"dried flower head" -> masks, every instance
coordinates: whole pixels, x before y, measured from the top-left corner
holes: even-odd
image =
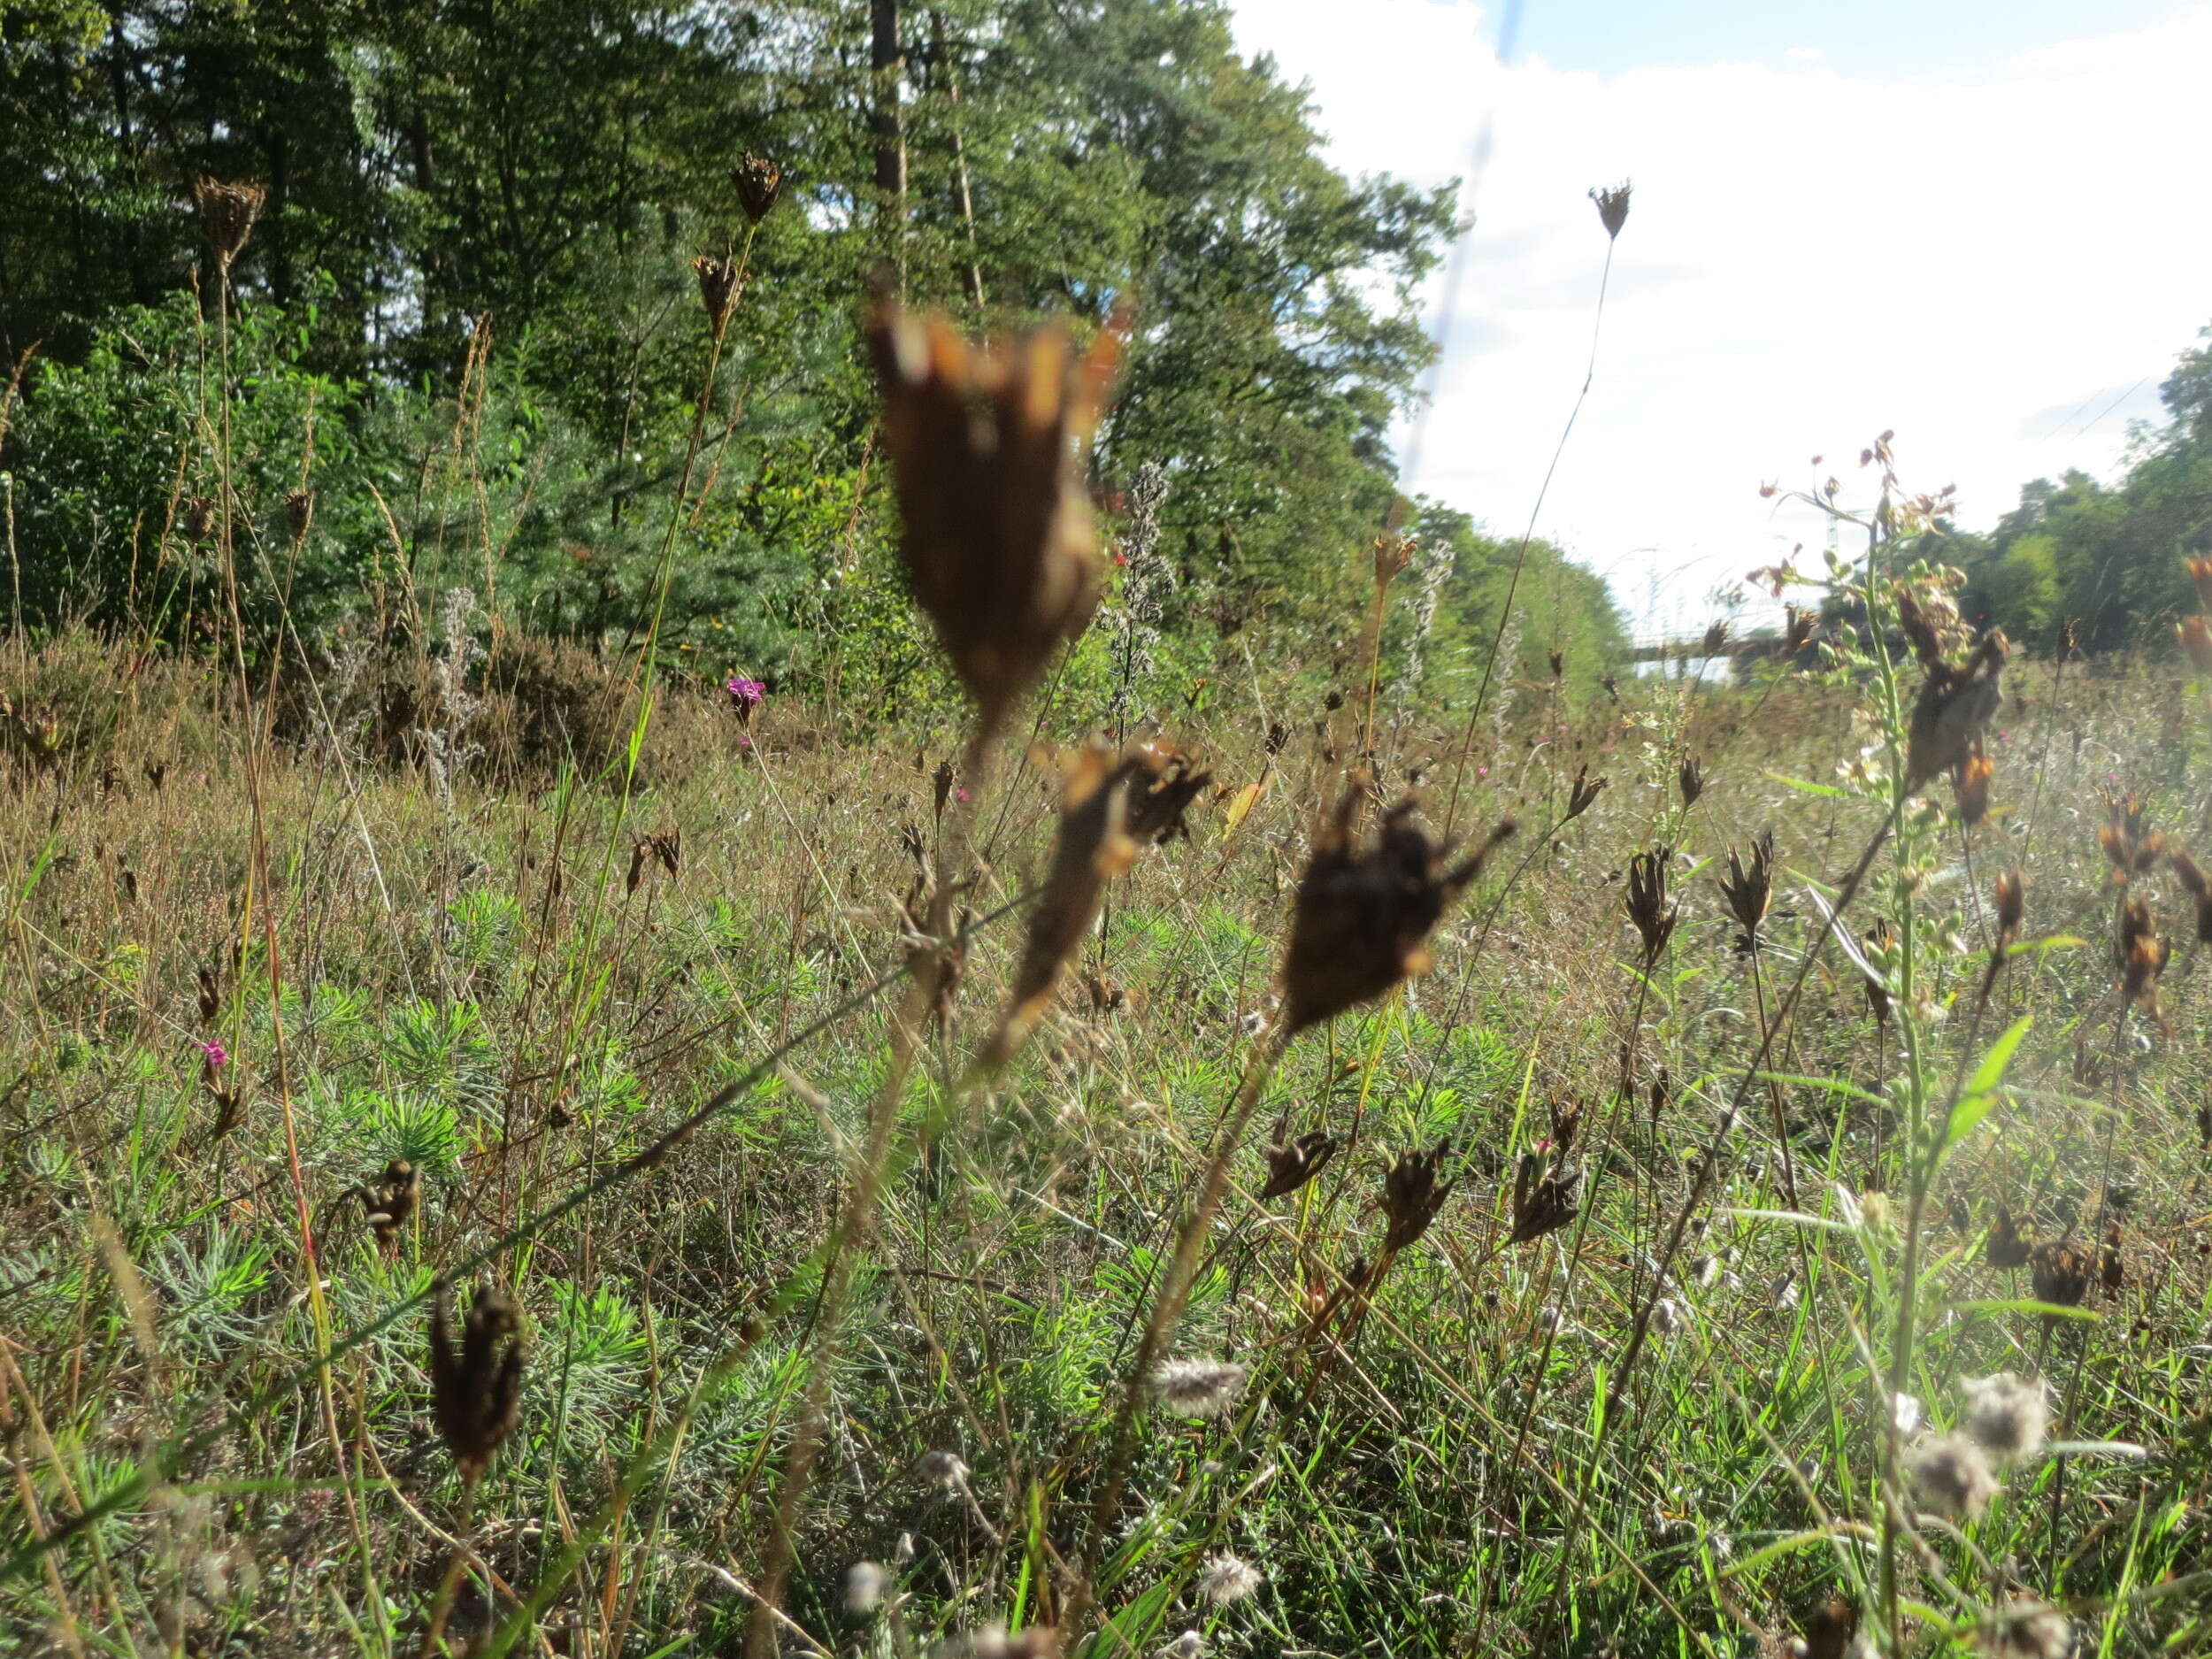
[[[917,1477],[949,1493],[956,1492],[966,1485],[970,1469],[960,1454],[949,1449],[938,1448],[926,1453],[917,1459],[913,1468]]]
[[[1075,449],[1094,429],[1121,348],[1117,328],[1102,329],[1089,352],[1075,357],[1065,325],[1048,325],[1018,339],[977,349],[941,315],[917,319],[886,299],[869,329],[883,388],[883,438],[893,465],[902,527],[900,553],[913,590],[977,709],[983,739],[998,732],[1010,706],[1032,687],[1054,652],[1087,626],[1099,596],[1099,572],[1090,511],[1077,476]]]
[[[2190,895],[2194,908],[2197,940],[2200,942],[2212,944],[2212,883],[2187,853],[2177,850],[2169,854],[2170,863],[2177,878]]]
[[[2115,949],[2120,977],[2119,989],[2125,1002],[2155,1019],[2162,1019],[2157,995],[2158,982],[2170,957],[2170,942],[2158,934],[2155,921],[2146,901],[2133,896],[2123,905]]]
[[[216,525],[219,503],[211,497],[195,495],[186,501],[184,513],[184,529],[187,539],[195,543],[204,543],[212,537]]]
[[[1707,778],[1701,760],[1696,755],[1685,752],[1678,769],[1678,786],[1685,809],[1693,806],[1706,790]]]
[[[1887,918],[1878,918],[1871,930],[1861,937],[1867,956],[1878,962],[1886,956],[1895,942],[1895,929]],[[1870,1010],[1878,1026],[1886,1026],[1892,1008],[1892,999],[1885,985],[1870,975],[1863,978],[1864,991]]]
[[[525,1353],[517,1304],[507,1294],[487,1283],[477,1289],[465,1320],[459,1347],[456,1349],[451,1336],[449,1295],[442,1286],[434,1303],[430,1335],[430,1365],[434,1422],[466,1483],[480,1480],[494,1455],[516,1426]]]
[[[1128,833],[1135,841],[1162,846],[1179,836],[1188,841],[1191,834],[1185,818],[1190,807],[1214,783],[1214,774],[1210,768],[1202,768],[1189,756],[1161,743],[1144,743],[1125,751],[1121,767],[1129,782]]]
[[[1623,903],[1641,940],[1646,967],[1653,964],[1664,949],[1678,919],[1678,907],[1669,899],[1668,872],[1673,856],[1671,849],[1663,847],[1632,855],[1629,864]]]
[[[1624,180],[1619,184],[1611,188],[1594,187],[1587,193],[1595,205],[1609,240],[1617,238],[1624,225],[1629,211],[1632,187],[1630,181]]]
[[[1963,1382],[1964,1405],[1959,1427],[2001,1467],[2032,1457],[2040,1449],[2047,1436],[2050,1415],[2047,1386],[2039,1379],[2024,1379],[2008,1371]]]
[[[956,779],[956,771],[950,758],[940,761],[933,774],[933,781],[935,818],[941,824],[948,804],[953,794]]]
[[[1980,1446],[1964,1435],[1953,1434],[1923,1440],[1911,1448],[1905,1458],[1906,1474],[1917,1498],[1927,1509],[1952,1521],[1979,1517],[1999,1488],[1999,1483]]]
[[[1851,1649],[1861,1616],[1858,1605],[1840,1596],[1833,1596],[1802,1619],[1801,1637],[1797,1645],[1797,1659],[1843,1659]]]
[[[2088,1246],[2071,1240],[2062,1239],[2039,1242],[2030,1251],[2028,1260],[2035,1299],[2061,1307],[2078,1307],[2086,1297],[2098,1263]]]
[[[1396,1253],[1412,1245],[1429,1229],[1457,1184],[1443,1178],[1443,1170],[1455,1148],[1448,1137],[1425,1150],[1409,1151],[1395,1158],[1385,1172],[1381,1205],[1386,1217],[1385,1252]]]
[[[2001,873],[1996,879],[1993,889],[1993,901],[1998,934],[1993,949],[2000,954],[2017,938],[2024,919],[2024,878],[2020,871],[2014,869]]]
[[[1801,652],[1810,641],[1819,624],[1819,614],[1815,611],[1791,605],[1786,607],[1786,618],[1782,653],[1786,657],[1793,657]]]
[[[1966,757],[1952,776],[1957,809],[1962,825],[1970,828],[1979,824],[1987,815],[1993,765],[1985,754],[1978,734],[1971,741]]]
[[[1222,1606],[1243,1600],[1258,1592],[1263,1577],[1256,1567],[1232,1553],[1220,1552],[1206,1559],[1196,1579],[1199,1597],[1209,1605]]]
[[[1219,1417],[1231,1410],[1240,1399],[1249,1379],[1247,1367],[1230,1362],[1182,1359],[1163,1362],[1149,1379],[1152,1391],[1162,1405],[1179,1415],[1202,1418]]]
[[[1171,1641],[1155,1652],[1154,1659],[1202,1659],[1206,1650],[1205,1640],[1198,1630],[1192,1628],[1184,1631]]]
[[[204,175],[196,180],[192,191],[204,229],[220,270],[226,273],[247,242],[266,198],[263,188],[250,184],[225,183]]]
[[[1402,979],[1425,972],[1430,961],[1425,941],[1445,910],[1479,874],[1489,853],[1515,832],[1510,819],[1499,823],[1470,856],[1448,868],[1453,843],[1434,841],[1415,821],[1417,808],[1409,798],[1386,813],[1372,844],[1356,849],[1352,828],[1365,792],[1356,787],[1347,791],[1319,833],[1295,897],[1291,932],[1283,965],[1286,1036],[1386,994]]]
[[[1565,654],[1563,649],[1553,649],[1548,651],[1548,661],[1552,678],[1555,680],[1563,679],[1564,672]]]
[[[2126,1282],[2123,1232],[2116,1221],[2108,1227],[2100,1256],[2101,1282],[2108,1296],[2117,1296]]]
[[[711,328],[718,336],[724,331],[741,296],[744,276],[741,262],[728,256],[700,255],[692,261],[703,303]]]
[[[1756,947],[1758,931],[1770,908],[1772,881],[1773,845],[1771,830],[1763,832],[1751,841],[1751,857],[1747,866],[1735,844],[1730,844],[1727,856],[1728,873],[1719,880],[1719,887],[1742,932],[1740,946],[1747,950]]]
[[[198,1012],[203,1023],[212,1023],[219,1015],[223,1003],[219,968],[203,964],[196,968]]]
[[[2027,1263],[2031,1254],[2031,1247],[2019,1233],[2015,1218],[2008,1207],[2000,1203],[1985,1245],[1985,1261],[1990,1268],[2007,1271],[2015,1270]]]
[[[1567,808],[1562,822],[1571,821],[1585,813],[1594,803],[1607,786],[1609,780],[1602,775],[1594,780],[1589,779],[1586,765],[1579,768],[1574,783],[1571,787]]]
[[[1324,1131],[1314,1131],[1282,1145],[1264,1149],[1270,1173],[1258,1195],[1263,1202],[1293,1194],[1314,1179],[1340,1149],[1340,1142]]]
[[[2099,830],[2099,843],[2114,869],[2116,880],[2124,880],[2152,867],[2165,852],[2164,836],[2147,827],[2147,803],[2140,795],[2131,795],[2125,797],[2109,797],[2107,802],[2107,823]]]
[[[1563,1165],[1548,1150],[1534,1150],[1523,1153],[1517,1161],[1512,1197],[1512,1227],[1509,1240],[1516,1244],[1534,1240],[1567,1226],[1578,1214],[1578,1190],[1580,1171]]]
[[[1386,532],[1375,537],[1372,545],[1374,578],[1378,590],[1386,588],[1412,562],[1418,549],[1418,537],[1411,534]]]
[[[782,170],[775,162],[749,151],[729,174],[746,219],[756,227],[764,220],[777,204],[784,180]]]
[[[1717,656],[1725,649],[1732,636],[1732,630],[1728,621],[1724,618],[1716,620],[1709,624],[1701,641],[1701,655],[1709,657]]]
[[[304,538],[311,523],[315,498],[312,490],[300,488],[287,492],[286,502],[288,528],[291,538],[296,543]]]
[[[2177,635],[2195,672],[2200,675],[2212,675],[2212,627],[2208,627],[2205,618],[2200,615],[2187,618],[2177,626]],[[2193,565],[2204,561],[2192,560]]]
[[[387,1257],[396,1257],[403,1232],[417,1209],[421,1172],[406,1159],[394,1158],[388,1164],[378,1182],[357,1190],[364,1207],[365,1221]]]
[[[2001,630],[1992,630],[1979,641],[1962,666],[1954,667],[1939,655],[1930,658],[1924,648],[1924,677],[1909,720],[1906,760],[1907,787],[1914,790],[1964,764],[1976,740],[2002,703],[2001,674],[2010,647]]]
[[[2015,1598],[1990,1609],[1974,1632],[1975,1650],[1985,1659],[2065,1659],[2074,1647],[2074,1632],[2070,1623],[2062,1613],[2041,1602]]]

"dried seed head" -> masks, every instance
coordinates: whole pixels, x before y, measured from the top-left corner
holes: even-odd
[[[2202,616],[2190,616],[2177,626],[2177,637],[2195,672],[2200,675],[2212,675],[2212,631]],[[2192,560],[2192,565],[2212,562]]]
[[[869,328],[884,392],[883,428],[902,522],[900,554],[916,595],[979,712],[981,738],[995,734],[1012,704],[1032,687],[1055,650],[1087,627],[1098,598],[1099,571],[1090,511],[1078,480],[1075,449],[1094,429],[1121,348],[1118,328],[1102,329],[1089,352],[1075,357],[1065,326],[1050,324],[1018,339],[980,349],[971,348],[947,318],[915,318],[886,299]]]
[[[1990,787],[1994,767],[1985,753],[1978,734],[1971,741],[1967,756],[1952,775],[1959,817],[1965,826],[1971,828],[1980,823],[1988,812]]]
[[[1993,1269],[2010,1271],[2025,1264],[2030,1258],[2031,1248],[2019,1233],[2013,1214],[2007,1206],[2000,1203],[1985,1245],[1985,1262]]]
[[[1803,1619],[1797,1659],[1844,1659],[1850,1651],[1861,1617],[1858,1605],[1840,1596],[1833,1596]]]
[[[2065,1659],[2074,1647],[2074,1633],[2070,1621],[2060,1612],[2044,1603],[2013,1598],[1990,1610],[1974,1632],[1974,1649],[1985,1659]]]
[[[914,1472],[919,1479],[942,1488],[948,1493],[956,1492],[966,1484],[970,1469],[960,1454],[948,1449],[933,1449],[918,1457],[914,1465]]]
[[[266,197],[262,188],[248,184],[224,183],[204,175],[195,180],[194,196],[204,230],[219,267],[226,274],[246,243]]]
[[[2145,899],[2131,897],[2123,905],[2115,949],[2122,995],[2129,1005],[2139,1008],[2151,1018],[2163,1020],[2157,997],[2158,981],[2170,957],[2170,942],[2157,934],[2155,921]]]
[[[1922,650],[1925,673],[1909,722],[1907,753],[1907,787],[1916,790],[1943,773],[1962,767],[1977,740],[2003,701],[2000,676],[2010,647],[2001,631],[1991,630],[1977,646],[1963,666],[1954,668],[1941,656],[1930,657],[1924,645]],[[1901,600],[1901,620],[1909,600]]]
[[[2047,1432],[2050,1414],[2047,1387],[2041,1380],[2025,1379],[2007,1371],[1963,1382],[1965,1402],[1960,1426],[2000,1467],[2032,1457],[2041,1448]]]
[[[872,1561],[860,1561],[852,1564],[846,1573],[844,1598],[848,1612],[856,1617],[864,1617],[873,1612],[880,1605],[890,1577],[880,1564]]]
[[[1701,655],[1709,657],[1718,655],[1726,648],[1732,635],[1731,626],[1725,619],[1717,619],[1709,625],[1701,642]]]
[[[420,1172],[407,1160],[396,1158],[388,1163],[378,1182],[359,1191],[367,1224],[386,1256],[396,1256],[404,1229],[416,1210],[419,1192]]]
[[[1386,1171],[1381,1202],[1386,1222],[1384,1248],[1393,1254],[1409,1247],[1429,1229],[1455,1187],[1456,1181],[1442,1179],[1443,1166],[1453,1152],[1453,1142],[1447,1137],[1425,1151],[1411,1151],[1397,1157]]]
[[[744,274],[739,261],[726,256],[701,255],[692,261],[703,303],[713,332],[718,336],[725,329],[741,298]]]
[[[1164,1407],[1179,1415],[1202,1418],[1219,1417],[1233,1409],[1242,1396],[1249,1379],[1246,1366],[1228,1362],[1184,1359],[1163,1362],[1150,1379],[1152,1392]]]
[[[1685,752],[1678,770],[1678,785],[1685,808],[1693,807],[1705,790],[1707,780],[1701,760],[1695,755]]]
[[[1125,751],[1121,768],[1129,780],[1128,832],[1135,841],[1162,846],[1179,836],[1187,841],[1191,834],[1185,817],[1192,804],[1214,783],[1212,769],[1201,767],[1190,757],[1162,743],[1146,743]]]
[[[2123,881],[2151,868],[2165,852],[2164,836],[2147,827],[2147,803],[2140,795],[2131,795],[2125,797],[2108,797],[2107,803],[2107,823],[2099,830],[2099,842],[2115,872],[2114,879]]]
[[[948,758],[940,762],[933,776],[935,817],[941,824],[954,789],[956,772],[952,761]]]
[[[185,502],[184,529],[187,539],[195,543],[204,543],[213,536],[217,518],[218,503],[213,498],[196,495]]]
[[[2190,895],[2194,908],[2197,938],[2200,942],[2212,943],[2212,883],[2187,853],[2177,850],[2169,855],[2170,862],[2177,878]]]
[[[1727,853],[1728,873],[1717,884],[1743,933],[1741,943],[1745,949],[1755,948],[1758,932],[1770,904],[1773,849],[1771,831],[1765,831],[1752,841],[1750,863],[1747,866],[1736,846],[1732,843]]]
[[[1564,649],[1554,649],[1548,653],[1552,679],[1555,680],[1563,679],[1565,655]]]
[[[1570,821],[1580,816],[1589,809],[1605,788],[1609,780],[1604,775],[1593,780],[1589,779],[1586,765],[1578,770],[1577,778],[1571,787],[1567,808],[1563,821]]]
[[[2122,1229],[2116,1222],[2108,1227],[2104,1243],[2100,1254],[2101,1283],[2108,1296],[2116,1296],[2124,1287],[2125,1280],[2124,1252]]]
[[[1258,1591],[1263,1577],[1256,1567],[1230,1552],[1220,1552],[1208,1558],[1202,1565],[1197,1579],[1197,1591],[1202,1600],[1210,1605],[1224,1606],[1248,1598]]]
[[[1340,1143],[1325,1132],[1314,1131],[1284,1145],[1268,1148],[1264,1152],[1270,1173],[1258,1195],[1263,1202],[1293,1194],[1314,1179],[1339,1151]]]
[[[465,1320],[458,1349],[451,1340],[449,1294],[442,1286],[432,1309],[430,1354],[434,1417],[441,1435],[466,1482],[478,1481],[518,1421],[524,1351],[518,1306],[506,1294],[488,1284],[479,1286]]]
[[[2024,918],[2024,879],[2021,872],[2015,868],[1998,875],[1993,886],[1993,898],[1998,933],[1994,949],[2000,954],[2017,938]]]
[[[1819,617],[1816,611],[1791,605],[1786,607],[1786,623],[1783,647],[1784,656],[1793,657],[1804,649],[1810,641],[1818,626]]]
[[[1282,972],[1286,1036],[1385,995],[1405,978],[1424,972],[1430,963],[1425,941],[1446,910],[1477,876],[1490,852],[1515,832],[1510,819],[1498,824],[1471,856],[1447,869],[1454,844],[1435,841],[1414,821],[1417,809],[1412,800],[1402,801],[1385,816],[1374,842],[1361,849],[1353,845],[1353,825],[1365,792],[1356,786],[1348,790],[1318,834],[1298,889]]]
[[[2086,1297],[2097,1264],[2087,1245],[2062,1239],[2036,1243],[2028,1256],[2033,1294],[2038,1301],[2062,1307],[2078,1307]]]
[[[1678,919],[1678,907],[1671,902],[1668,892],[1668,872],[1672,857],[1672,849],[1663,847],[1633,855],[1629,864],[1624,902],[1629,918],[1641,938],[1646,967],[1651,965],[1664,949]]]
[[[1527,1242],[1563,1228],[1574,1220],[1578,1211],[1577,1193],[1580,1171],[1565,1166],[1546,1150],[1524,1152],[1517,1161],[1512,1197],[1512,1226],[1509,1242]]]
[[[2208,613],[2212,613],[2212,557],[2192,556],[2185,560],[2187,572],[2197,591],[2201,607]]]
[[[1624,180],[1618,185],[1609,188],[1594,188],[1587,193],[1595,204],[1609,240],[1617,238],[1628,215],[1632,187],[1630,181]]]
[[[1893,926],[1886,918],[1878,918],[1872,930],[1862,936],[1862,942],[1869,956],[1878,958],[1886,956],[1894,943],[1895,934]],[[1863,981],[1866,998],[1871,1013],[1878,1026],[1886,1026],[1892,1008],[1892,1000],[1886,987],[1871,977],[1866,977]]]
[[[1953,1521],[1979,1517],[2000,1486],[1980,1446],[1964,1435],[1951,1435],[1924,1440],[1910,1449],[1905,1460],[1907,1476],[1917,1498],[1927,1509]]]
[[[1379,590],[1385,589],[1412,563],[1418,547],[1418,539],[1416,535],[1387,532],[1376,537],[1371,544],[1375,582]]]
[[[288,526],[292,540],[296,542],[303,539],[311,523],[315,498],[312,490],[300,488],[288,492],[286,498]]]
[[[777,163],[749,151],[729,174],[748,221],[756,226],[764,219],[777,204],[785,176]]]

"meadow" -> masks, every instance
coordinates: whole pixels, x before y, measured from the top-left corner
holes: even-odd
[[[960,386],[995,360],[909,349],[883,336],[893,458],[940,446],[899,476],[910,574],[975,710],[850,736],[798,691],[693,680],[520,638],[450,595],[417,631],[271,666],[80,633],[12,640],[4,660],[8,993],[0,1002],[2,1617],[17,1648],[86,1653],[1547,1654],[2192,1653],[2212,1634],[2200,1515],[2212,1471],[2205,995],[2208,685],[2155,639],[2133,656],[2027,660],[1959,623],[1918,503],[1870,456],[1862,557],[1801,573],[1788,644],[1725,677],[1726,629],[1685,645],[1699,672],[1619,679],[1598,699],[1509,679],[1450,715],[1394,698],[1375,649],[1411,547],[1378,540],[1371,613],[1333,685],[1248,665],[1190,719],[1095,739],[1115,715],[1050,672],[1079,616],[1056,583],[1097,557],[1048,442],[1026,472],[928,405],[1028,418]],[[1034,529],[1001,536],[976,494]]]

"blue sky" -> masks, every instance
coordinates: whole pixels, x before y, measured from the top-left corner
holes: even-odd
[[[2109,4],[1761,4],[1719,0],[1668,6],[1528,0],[1511,62],[1496,58],[1499,10],[1443,0],[1239,0],[1239,42],[1310,86],[1330,153],[1341,167],[1432,182],[1462,176],[1474,222],[1450,292],[1440,276],[1421,297],[1429,320],[1455,319],[1427,411],[1399,440],[1420,462],[1410,483],[1507,534],[1523,527],[1583,373],[1605,242],[1585,190],[1632,178],[1635,204],[1616,252],[1595,380],[1537,527],[1603,574],[1644,626],[1701,627],[1716,589],[1826,534],[1821,520],[1761,498],[1759,485],[1862,484],[1852,460],[1876,433],[1893,428],[1909,488],[1958,487],[1969,525],[1987,525],[2015,503],[2021,483],[2076,466],[2109,476],[2124,461],[2131,425],[2158,416],[2157,384],[2212,315],[2212,215],[2202,211],[2203,67],[2212,62],[2212,5],[2117,0]],[[1485,130],[1493,141],[1479,177],[1471,159]]]

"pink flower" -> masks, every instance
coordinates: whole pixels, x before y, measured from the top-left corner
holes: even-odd
[[[970,791],[964,787],[956,789],[956,799],[961,803],[965,803],[971,800]]]
[[[757,680],[741,676],[734,676],[726,681],[724,687],[742,723],[749,723],[753,713],[764,699],[766,689],[764,683]]]
[[[227,1064],[229,1057],[223,1045],[218,1041],[211,1041],[197,1044],[204,1056],[204,1065],[211,1073]]]

